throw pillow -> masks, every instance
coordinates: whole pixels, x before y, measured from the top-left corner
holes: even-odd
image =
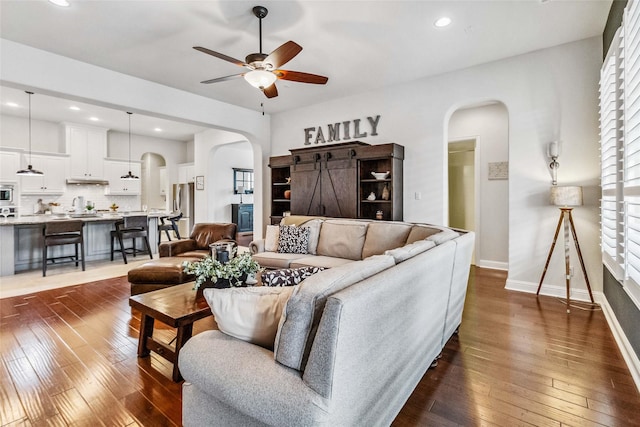
[[[263,286],[276,287],[299,285],[298,284],[308,277],[316,273],[325,269],[324,267],[302,267],[298,268],[263,271],[261,277]]]
[[[279,230],[279,226],[275,225],[267,225],[266,233],[265,238],[265,251],[272,252],[278,252]]]
[[[210,288],[204,290],[203,294],[212,311],[219,329],[223,333],[266,348],[273,349],[275,337],[283,309],[295,287],[271,287],[259,286],[253,287],[218,289]]]
[[[278,253],[285,253],[308,254],[309,228],[290,226],[280,226],[279,230]]]
[[[301,227],[309,228],[309,238],[308,253],[311,254],[316,255],[317,251],[317,247],[319,239],[320,231],[322,223],[322,219],[314,219],[309,221],[308,221],[301,225]]]

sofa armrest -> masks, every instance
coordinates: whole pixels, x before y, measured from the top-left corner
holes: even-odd
[[[264,252],[265,250],[265,239],[259,239],[252,241],[249,245],[251,254],[255,254],[257,253]]]
[[[159,257],[168,257],[177,256],[182,253],[195,250],[197,249],[196,241],[191,239],[182,239],[184,240],[179,240],[167,242],[164,242],[159,245]]]
[[[276,362],[272,351],[237,339],[224,334],[217,330],[210,330],[198,334],[190,339],[181,350],[179,357],[179,369],[186,382],[183,387],[194,387],[242,413],[269,425],[313,425],[327,423],[329,402],[316,393],[305,384],[299,371],[286,367]],[[184,405],[188,408],[189,402],[185,400]]]

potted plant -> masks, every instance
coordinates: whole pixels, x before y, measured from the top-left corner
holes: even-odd
[[[195,275],[196,278],[194,288],[196,290],[207,287],[225,288],[230,287],[239,287],[246,286],[245,282],[248,276],[252,276],[261,270],[259,263],[254,260],[249,252],[244,252],[234,257],[226,263],[222,263],[218,261],[210,256],[198,261],[184,261],[183,268],[185,273]]]

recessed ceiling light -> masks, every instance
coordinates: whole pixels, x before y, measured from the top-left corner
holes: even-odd
[[[164,130],[162,129],[157,127],[153,129],[155,130],[154,131],[158,132],[162,132]]]
[[[4,105],[6,105],[10,107],[19,107],[19,104],[18,104],[14,102],[8,102]]]
[[[451,18],[444,16],[435,21],[434,24],[436,27],[440,28],[445,27],[451,24]]]
[[[71,6],[70,5],[70,3],[66,0],[49,0],[49,2],[58,6],[65,7]]]
[[[100,119],[96,117],[90,117],[89,120],[94,121],[100,121]]]
[[[79,107],[75,106],[70,106],[69,109],[75,111],[79,111],[80,109]]]

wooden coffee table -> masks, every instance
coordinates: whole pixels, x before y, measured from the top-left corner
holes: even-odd
[[[138,348],[138,357],[146,357],[153,351],[173,364],[172,380],[177,382],[182,380],[178,365],[179,352],[186,342],[192,335],[194,321],[213,315],[204,297],[196,298],[196,292],[193,288],[192,282],[129,297],[129,305],[141,312],[141,321]],[[154,319],[177,329],[174,349],[168,345],[153,339]]]

